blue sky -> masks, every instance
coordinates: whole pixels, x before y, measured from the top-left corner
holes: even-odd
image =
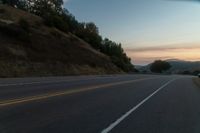
[[[138,64],[147,64],[156,59],[160,59],[177,58],[187,60],[200,60],[200,56],[188,57],[181,57],[183,54],[183,48],[187,54],[187,49],[190,50],[196,48],[200,48],[200,2],[191,2],[167,0],[69,0],[65,3],[65,7],[80,21],[91,22],[95,22],[98,27],[99,27],[100,33],[103,37],[107,37],[114,41],[122,43],[128,54],[133,60],[133,63]],[[156,52],[158,50],[159,55],[155,55],[147,59],[143,59],[145,52],[151,53],[152,52]],[[172,55],[171,52],[172,48],[178,50],[178,49],[182,50],[179,56]],[[166,55],[160,56],[160,49],[167,50],[171,50],[165,53]]]

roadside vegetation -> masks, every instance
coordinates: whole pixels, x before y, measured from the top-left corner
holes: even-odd
[[[151,64],[150,69],[151,71],[157,73],[161,73],[170,69],[171,67],[171,66],[168,62],[160,60],[157,60],[155,61]]]
[[[17,8],[36,15],[42,17],[44,20],[45,25],[49,27],[54,27],[65,33],[70,33],[78,37],[83,40],[89,44],[96,50],[110,57],[111,60],[117,67],[126,72],[135,71],[134,67],[131,62],[131,59],[127,56],[122,47],[120,43],[117,43],[106,38],[104,40],[102,37],[99,33],[99,30],[97,26],[92,22],[87,23],[83,22],[78,22],[75,18],[67,9],[63,8],[63,0],[0,0],[2,2],[1,3]],[[20,25],[23,30],[22,36],[20,37],[26,41],[29,41],[29,37],[30,25],[26,20],[21,19],[19,22]]]

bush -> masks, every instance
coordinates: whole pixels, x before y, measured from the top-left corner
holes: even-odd
[[[27,20],[26,20],[22,18],[19,20],[19,24],[21,28],[27,32],[30,32],[30,26]]]
[[[50,33],[55,37],[61,39],[62,37],[62,35],[58,32],[54,30],[53,29]]]
[[[9,25],[3,24],[0,23],[0,31],[3,35],[18,39],[22,41],[28,42],[30,41],[30,37],[29,33],[17,25],[13,24]]]
[[[18,35],[18,28],[16,26],[12,25],[8,25],[2,24],[0,22],[0,32],[6,35],[13,37],[17,37]]]
[[[50,27],[54,27],[64,32],[68,32],[68,28],[69,30],[68,25],[62,18],[63,17],[58,16],[60,15],[55,14],[51,14],[49,15],[44,18],[45,20],[45,24]]]
[[[5,10],[4,9],[0,9],[0,14],[6,13],[5,12]]]
[[[154,61],[150,67],[150,70],[153,72],[158,73],[162,73],[162,72],[167,70],[171,68],[171,67],[170,63],[166,62],[166,61],[165,61],[158,60]]]

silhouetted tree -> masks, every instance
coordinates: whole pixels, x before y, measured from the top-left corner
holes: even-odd
[[[53,13],[51,12],[61,13],[62,11],[63,0],[28,0],[30,4],[31,3],[32,3],[31,8],[32,8],[31,11],[36,14],[42,17],[46,17],[44,16]]]
[[[164,71],[165,71],[171,68],[171,66],[168,62],[159,60],[156,60],[155,63],[154,61],[150,67],[150,69],[152,72],[161,73]]]
[[[82,39],[87,42],[94,48],[95,48],[95,49],[100,51],[101,47],[102,38],[99,34],[99,32],[98,28],[94,23],[90,22],[91,23],[80,23],[77,30],[75,32],[76,35]]]
[[[121,46],[121,44],[118,44],[106,38],[102,41],[101,52],[111,57],[112,62],[117,66],[123,70],[127,72],[131,71],[135,71],[135,69],[131,62],[131,60],[126,54]]]

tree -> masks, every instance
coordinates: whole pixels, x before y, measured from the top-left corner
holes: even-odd
[[[97,26],[92,22],[88,23],[85,24],[85,28],[89,33],[98,34],[99,34],[99,31]]]
[[[19,1],[20,0],[2,0],[2,3],[5,4],[12,6],[13,6],[13,7],[18,5]]]
[[[99,34],[98,28],[94,23],[90,22],[91,23],[80,23],[77,30],[75,32],[76,35],[88,43],[94,48],[99,51],[101,50],[101,46],[102,38]]]
[[[124,71],[126,72],[135,71],[135,69],[131,62],[131,60],[126,54],[121,46],[120,42],[118,45],[117,43],[110,40],[106,38],[102,41],[101,52],[109,56],[110,56],[111,59],[113,63]]]
[[[31,4],[31,12],[42,17],[46,17],[44,16],[51,14],[51,12],[55,12],[59,14],[61,14],[63,10],[62,6],[63,4],[63,0],[27,0],[29,4],[30,2]]]
[[[155,60],[157,61],[154,61],[150,67],[150,69],[152,72],[161,73],[164,71],[165,71],[171,68],[171,66],[168,62],[159,60]]]

